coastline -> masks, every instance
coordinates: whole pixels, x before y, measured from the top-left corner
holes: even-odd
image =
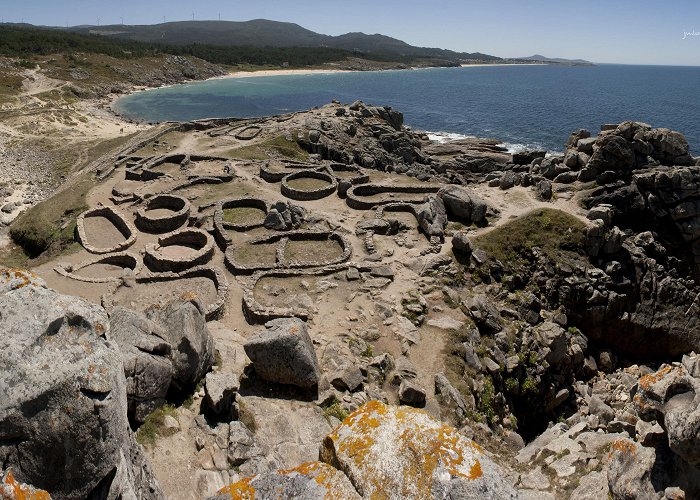
[[[179,83],[162,85],[153,87],[140,85],[133,85],[126,93],[109,96],[107,106],[115,116],[132,123],[148,123],[142,120],[133,120],[123,117],[114,108],[115,102],[123,97],[145,91],[216,80],[220,80],[232,78],[239,79],[262,77],[318,75],[323,74],[356,73],[425,70],[446,68],[448,67],[411,67],[409,68],[396,68],[361,70],[353,69],[318,68],[300,69],[271,69],[247,71],[232,71],[225,74],[200,80],[185,80]],[[461,64],[460,68],[504,67],[521,66],[550,66],[546,63],[519,64],[515,63],[478,63],[476,64]]]

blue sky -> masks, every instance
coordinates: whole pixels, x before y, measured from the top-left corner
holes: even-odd
[[[33,24],[60,25],[96,24],[99,16],[101,24],[118,24],[123,16],[125,24],[151,24],[168,21],[196,19],[246,20],[260,18],[294,22],[314,31],[334,35],[352,31],[380,33],[398,38],[414,45],[438,47],[471,52],[478,51],[504,57],[531,55],[537,53],[552,57],[583,58],[598,62],[644,64],[700,65],[700,0],[638,0],[634,2],[617,0],[576,2],[545,0],[492,0],[488,1],[420,0],[214,0],[210,1],[156,0],[122,0],[118,1],[92,0],[0,0],[0,15],[5,22],[28,22]]]

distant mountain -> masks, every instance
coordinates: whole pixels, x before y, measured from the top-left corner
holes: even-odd
[[[473,60],[490,61],[500,61],[502,58],[480,53],[464,53],[436,48],[416,47],[394,38],[379,34],[349,33],[338,36],[333,36],[316,33],[293,23],[257,19],[243,22],[219,21],[190,21],[174,22],[151,25],[136,25],[78,26],[66,29],[73,32],[146,42],[154,42],[174,45],[203,44],[219,46],[288,47],[326,47],[366,53],[413,58],[440,58],[455,61]]]
[[[519,60],[550,63],[576,65],[593,65],[593,63],[589,61],[581,59],[550,58],[539,54],[536,54],[531,56],[515,58],[515,59]]]

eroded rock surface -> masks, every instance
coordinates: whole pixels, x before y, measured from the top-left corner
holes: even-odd
[[[373,400],[352,414],[324,440],[320,453],[321,459],[345,472],[359,493],[366,498],[517,498],[515,490],[505,480],[501,471],[483,452],[479,446],[457,433],[455,429],[436,421],[421,411],[404,407],[391,407]]]
[[[119,350],[109,336],[109,319],[102,308],[78,298],[62,295],[30,280],[0,295],[0,324],[6,341],[0,353],[0,392],[5,395],[0,402],[0,458],[5,467],[11,468],[17,480],[45,490],[57,498],[84,498],[92,494],[99,498],[135,491],[143,498],[162,498],[161,494],[140,447],[134,441],[127,419],[126,383]]]

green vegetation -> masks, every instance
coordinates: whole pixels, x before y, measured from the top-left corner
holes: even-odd
[[[278,68],[285,62],[291,67],[316,65],[343,60],[354,54],[350,51],[336,48],[322,47],[256,47],[248,45],[230,46],[222,46],[192,43],[182,45],[135,41],[90,34],[76,33],[58,29],[43,29],[31,27],[0,26],[0,55],[24,58],[23,65],[33,64],[26,58],[64,53],[84,53],[101,54],[120,59],[133,59],[167,54],[196,57],[215,64],[232,65],[270,65]]]
[[[323,415],[327,418],[334,417],[341,421],[343,421],[350,414],[341,406],[340,402],[334,399],[334,400],[323,405],[322,404],[323,411]]]
[[[164,422],[166,416],[171,416],[177,419],[177,410],[173,405],[165,404],[148,415],[143,423],[136,433],[136,438],[137,442],[143,445],[154,445],[158,436],[165,435]]]
[[[75,223],[77,216],[83,211],[87,209],[86,194],[94,186],[94,181],[87,175],[83,175],[74,183],[52,197],[36,205],[19,216],[11,226],[10,235],[15,242],[20,245],[28,257],[34,258],[48,251],[50,255],[55,255],[63,252],[74,244]]]
[[[516,265],[523,264],[526,258],[534,247],[538,247],[551,258],[555,258],[561,254],[566,252],[579,254],[583,252],[583,247],[585,235],[585,225],[575,217],[558,210],[546,208],[533,211],[501,226],[475,239],[475,245],[487,252],[490,256],[503,262]]]
[[[228,223],[235,224],[248,224],[260,222],[265,219],[265,213],[260,209],[253,207],[234,207],[236,208],[224,209],[223,214],[223,220]]]
[[[249,160],[264,160],[274,158],[283,158],[300,161],[308,161],[308,153],[301,148],[297,142],[295,137],[289,140],[283,136],[278,136],[258,143],[245,146],[230,151],[229,155],[236,159]]]
[[[332,239],[320,240],[290,240],[287,243],[284,249],[284,256],[287,261],[294,261],[301,262],[313,260],[319,262],[328,262],[341,256],[342,254],[342,249],[338,242]]]
[[[489,424],[493,424],[496,418],[496,413],[493,407],[493,399],[495,395],[495,390],[493,382],[490,377],[486,377],[484,381],[484,386],[479,398],[478,409],[484,416]]]
[[[524,393],[531,392],[531,393],[536,394],[539,390],[539,386],[538,382],[534,379],[528,376],[522,384],[522,389]]]
[[[293,188],[298,190],[305,191],[314,191],[318,189],[324,188],[329,186],[328,182],[322,179],[311,178],[309,177],[302,178],[292,179],[288,181],[288,185]]]

